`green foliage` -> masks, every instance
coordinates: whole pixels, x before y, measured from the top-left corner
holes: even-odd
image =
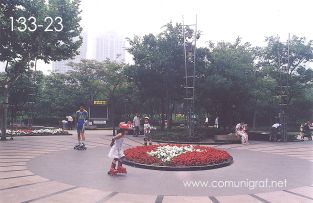
[[[136,36],[132,39],[128,39],[130,45],[128,52],[133,55],[134,65],[119,64],[109,60],[102,62],[91,60],[83,60],[78,63],[71,63],[73,71],[63,74],[40,75],[36,76],[39,80],[36,85],[36,118],[43,120],[51,118],[59,120],[65,116],[72,114],[81,103],[88,105],[94,100],[108,100],[110,107],[110,114],[116,122],[130,118],[122,118],[122,114],[138,112],[163,120],[163,125],[166,118],[171,125],[172,115],[183,112],[185,76],[184,63],[184,42],[182,25],[169,23],[163,27],[162,31],[157,35],[149,34],[142,37]],[[313,52],[312,41],[308,41],[304,38],[293,36],[289,43],[289,67],[288,63],[288,44],[280,42],[278,37],[270,37],[266,39],[268,44],[262,48],[252,46],[248,43],[243,43],[238,37],[233,43],[227,42],[210,43],[207,47],[197,48],[196,67],[196,112],[198,120],[208,115],[211,119],[219,116],[221,125],[230,127],[240,120],[257,125],[270,125],[278,115],[279,109],[279,86],[282,76],[287,77],[290,88],[288,90],[289,97],[288,106],[289,123],[297,123],[312,117],[313,109],[313,70],[306,65],[313,60]],[[10,91],[10,101],[21,106],[27,101],[26,96],[30,85],[30,73],[23,73],[31,59],[41,59],[47,62],[57,60],[65,59],[75,56],[78,48],[81,44],[80,33],[79,1],[59,0],[46,1],[42,0],[25,2],[16,0],[9,1],[5,0],[0,7],[2,35],[0,41],[0,60],[9,62],[5,74],[0,74],[0,81],[9,82],[8,78],[13,78],[17,75],[21,75]],[[57,16],[62,16],[64,24],[64,32],[58,33],[45,33],[41,31],[30,33],[7,32],[9,14],[15,17],[22,15],[29,16],[34,15],[38,16],[38,21],[42,22],[44,15]],[[173,137],[179,137],[182,133],[173,129]],[[187,27],[186,33],[187,37],[195,31]],[[282,66],[289,68],[285,74],[281,73]],[[165,132],[170,137],[171,131],[160,131],[159,135]],[[21,8],[29,8],[26,13]],[[207,134],[204,130],[198,135]]]
[[[152,34],[146,35],[141,38],[137,37],[133,39],[128,39],[131,47],[127,50],[133,55],[133,58],[136,64],[128,69],[129,81],[135,85],[139,92],[139,99],[141,105],[138,104],[141,108],[135,111],[141,111],[146,108],[151,110],[145,111],[153,114],[157,113],[161,113],[162,117],[162,125],[166,117],[171,125],[172,116],[171,116],[177,104],[180,103],[184,96],[184,76],[185,72],[184,67],[184,42],[182,25],[180,24],[173,25],[172,23],[169,23],[162,28],[164,29],[159,35],[155,36]],[[185,32],[192,34],[194,31],[188,28]]]
[[[2,14],[0,22],[1,35],[0,44],[0,61],[6,61],[10,63],[14,61],[22,61],[37,60],[41,59],[47,62],[71,58],[78,54],[77,50],[81,45],[82,41],[80,35],[82,29],[79,24],[81,19],[79,16],[80,12],[79,8],[80,1],[76,0],[72,1],[68,0],[51,0],[47,1],[43,0],[30,1],[10,0],[4,0],[0,5],[0,9]],[[53,31],[48,32],[43,29],[37,29],[33,32],[27,30],[23,32],[18,31],[16,27],[11,32],[11,22],[10,17],[16,20],[23,16],[28,20],[31,16],[36,18],[37,25],[46,25],[45,18],[50,17],[54,19],[61,16],[64,29],[60,32]],[[28,26],[32,26],[29,22]]]
[[[64,119],[66,115],[73,115],[80,105],[82,104],[87,107],[95,100],[105,100],[109,102],[111,111],[115,107],[116,118],[120,120],[123,109],[123,99],[126,98],[126,92],[128,85],[126,82],[124,71],[125,65],[107,60],[103,62],[99,62],[92,60],[83,60],[78,63],[71,63],[73,70],[65,74],[56,74],[56,73],[46,76],[42,85],[42,91],[37,96],[38,100],[36,103],[36,120],[59,120]]]
[[[14,86],[15,81],[21,77],[20,82],[22,86],[27,84],[27,79],[23,78],[23,74],[29,69],[31,60],[35,61],[35,67],[37,60],[42,60],[47,63],[51,61],[63,60],[71,58],[78,54],[78,49],[82,43],[82,39],[80,36],[82,29],[79,24],[80,20],[80,12],[79,8],[80,0],[31,0],[27,1],[23,0],[3,0],[0,4],[0,61],[6,62],[5,73],[4,77],[0,78],[0,87],[4,103],[8,99],[9,95],[4,89],[6,86],[11,94],[11,102],[18,102],[13,105],[17,106],[21,102],[13,95],[20,93],[18,88]],[[46,31],[45,29],[49,24],[49,20],[45,21],[48,17],[54,20],[58,17],[62,20],[63,30],[59,32],[55,31]],[[2,132],[5,132],[7,120],[7,105],[2,105],[3,112],[1,120]],[[26,21],[24,25],[31,29],[35,28],[34,22],[36,21],[36,25],[43,25],[44,28],[38,28],[32,31],[27,29],[23,31],[18,30],[18,27],[23,26],[22,21],[16,22],[23,17]],[[2,133],[1,139],[5,141],[5,133]],[[11,22],[12,17],[15,25],[12,29]],[[58,26],[55,22],[51,27],[53,29]]]
[[[281,71],[279,67],[286,66],[288,62],[288,45],[280,42],[274,37],[269,37],[267,46],[263,48],[253,47],[248,43],[242,43],[239,37],[234,43],[220,42],[215,44],[211,42],[207,48],[197,48],[196,83],[196,110],[198,116],[205,114],[212,118],[219,116],[223,126],[232,126],[241,119],[251,124],[270,125],[278,115],[280,98],[278,96],[281,77]],[[173,110],[180,111],[177,107],[183,103],[184,93],[183,89],[184,83],[183,52],[183,42],[181,25],[166,24],[165,31],[156,36],[149,34],[142,38],[136,37],[129,41],[131,46],[129,52],[133,55],[135,63],[127,72],[128,78],[135,86],[138,100],[141,111],[152,114],[165,114],[170,121]],[[304,99],[304,92],[312,80],[312,70],[304,66],[307,62],[312,61],[312,41],[306,43],[305,39],[293,36],[289,46],[290,62],[289,72],[290,96],[290,113],[294,116],[290,116],[291,122],[295,122],[300,117],[306,117],[311,113],[301,114],[306,109],[312,109],[313,101],[308,99]],[[299,102],[303,101],[305,105]]]
[[[306,92],[312,87],[313,77],[313,70],[307,66],[308,62],[313,62],[313,48],[312,41],[308,41],[302,37],[293,36],[288,43],[281,43],[279,37],[271,37],[267,38],[268,45],[263,49],[263,57],[259,64],[265,69],[264,71],[276,81],[275,89],[276,88],[275,94],[278,95],[280,81],[284,78],[287,78],[288,82],[288,106],[289,122],[295,123],[312,117],[313,100],[306,98]],[[280,73],[285,66],[286,73]]]
[[[256,71],[253,62],[252,49],[250,43],[242,44],[239,38],[233,44],[222,42],[215,44],[211,43],[209,49],[206,54],[209,61],[205,64],[201,75],[197,81],[197,96],[200,107],[201,105],[205,113],[222,117],[224,125],[234,124],[233,122],[244,118],[244,112],[246,103],[250,100],[252,92],[252,85],[255,80],[255,73]]]

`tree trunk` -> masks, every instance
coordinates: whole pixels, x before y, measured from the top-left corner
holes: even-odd
[[[173,117],[172,116],[174,112],[175,108],[175,103],[174,101],[170,109],[169,110],[169,115],[168,124],[168,128],[171,129],[173,121]]]
[[[8,103],[9,94],[8,93],[8,85],[5,85],[4,92],[4,100],[2,106],[2,112],[3,110],[2,118],[1,133],[2,131],[1,136],[1,140],[6,140],[6,136],[7,120]]]
[[[111,102],[112,100],[110,107],[111,105],[111,117],[112,121],[113,135],[114,137],[116,135],[115,120],[115,113],[114,102],[112,98]]]
[[[165,122],[165,113],[164,102],[164,98],[161,98],[161,129],[164,130]]]
[[[0,104],[0,122],[1,136],[1,141],[2,139],[2,132],[3,128],[2,130],[3,122],[3,106],[4,105]]]
[[[254,110],[253,115],[253,126],[252,126],[254,130],[256,126],[256,124],[257,110]]]

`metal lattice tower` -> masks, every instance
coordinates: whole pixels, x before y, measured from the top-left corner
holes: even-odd
[[[185,72],[185,87],[184,85],[185,91],[184,105],[185,113],[185,120],[188,132],[188,133],[190,137],[194,135],[195,119],[194,111],[195,99],[195,76],[196,62],[196,58],[197,26],[197,15],[195,24],[187,25],[185,25],[184,18],[183,16],[183,27],[184,49],[184,56],[185,62],[184,60]],[[192,33],[192,27],[194,31]]]
[[[279,89],[279,93],[280,103],[279,101],[280,109],[279,118],[282,125],[282,133],[281,131],[283,141],[286,142],[287,140],[287,109],[289,101],[289,92],[290,88],[289,83],[289,77],[290,63],[289,58],[290,52],[289,54],[290,35],[289,35],[287,44],[288,48],[288,56],[287,61],[288,61],[287,65],[281,65],[280,60],[279,62],[280,74]]]
[[[28,94],[27,102],[28,106],[28,117],[29,115],[28,122],[28,127],[32,128],[33,124],[33,119],[35,111],[34,110],[35,101],[36,93],[36,65],[37,61],[33,62],[32,60],[29,64],[29,68],[31,69],[35,68],[34,69],[31,76],[31,86],[29,87],[30,91]]]

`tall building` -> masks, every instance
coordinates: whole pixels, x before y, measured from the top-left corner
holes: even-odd
[[[125,62],[125,42],[123,37],[114,32],[105,32],[107,33],[98,34],[96,38],[96,46],[95,59],[98,61],[103,61],[107,59],[121,63],[121,62]]]
[[[52,72],[61,73],[65,73],[73,69],[70,66],[66,65],[70,62],[76,62],[76,63],[80,62],[81,59],[86,59],[87,53],[88,37],[87,33],[84,33],[82,34],[83,42],[80,48],[79,49],[80,54],[78,55],[73,59],[69,60],[57,61],[52,63]]]

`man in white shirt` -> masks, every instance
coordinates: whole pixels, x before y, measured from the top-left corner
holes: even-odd
[[[133,124],[135,129],[134,130],[134,137],[137,137],[139,135],[140,127],[140,117],[138,113],[137,113],[134,118],[133,120]]]
[[[215,120],[214,126],[215,128],[219,128],[219,117],[217,116]]]
[[[206,115],[205,122],[205,126],[208,127],[209,125],[209,120],[207,116]]]
[[[71,116],[67,116],[68,124],[69,129],[72,130],[73,128],[73,117]]]
[[[62,129],[65,130],[67,129],[68,120],[67,122],[64,118],[62,121]]]

